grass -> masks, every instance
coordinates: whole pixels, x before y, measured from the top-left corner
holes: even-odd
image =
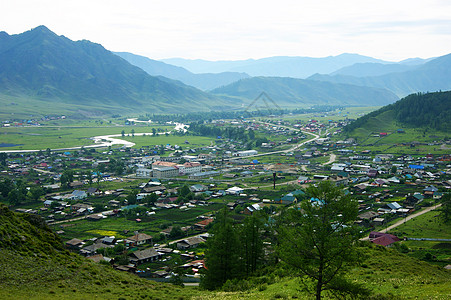
[[[451,239],[451,223],[446,224],[438,218],[439,212],[437,211],[432,211],[427,213],[410,220],[407,222],[392,230],[390,233],[400,236],[403,236],[415,238],[430,238]]]
[[[350,269],[344,277],[371,290],[370,299],[449,299],[451,295],[450,283],[451,277],[451,272],[407,256],[395,250],[373,245],[369,243],[363,243],[360,250],[365,258],[361,265]],[[203,296],[199,299],[315,299],[312,295],[302,290],[302,285],[299,279],[293,278],[292,275],[279,276],[277,271],[269,275],[264,276],[273,278],[267,283],[259,284],[247,291],[239,292],[220,292]],[[255,278],[253,282],[262,282],[265,277]],[[325,299],[333,298],[329,293],[324,292]],[[284,273],[291,273],[285,269]]]
[[[121,139],[132,142],[136,144],[133,148],[140,148],[143,146],[166,145],[178,145],[184,148],[194,148],[206,146],[210,146],[214,142],[213,138],[198,136],[183,136],[165,135],[153,136],[148,135],[144,136],[134,136],[136,137],[127,136]],[[189,144],[185,144],[185,140],[189,142]]]
[[[0,127],[0,142],[2,143],[19,145],[12,147],[2,147],[0,150],[32,150],[39,149],[44,150],[48,148],[52,149],[65,148],[90,145],[94,144],[90,138],[96,136],[105,135],[120,134],[123,129],[126,135],[130,133],[132,129],[137,133],[150,133],[152,128],[159,128],[163,131],[172,129],[174,127],[162,126],[158,126],[146,127],[142,126],[124,127],[111,126],[107,127],[103,126],[88,125],[86,126],[46,126],[24,127]],[[138,137],[124,137],[124,139],[138,139]]]

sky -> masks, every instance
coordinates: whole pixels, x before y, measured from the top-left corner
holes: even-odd
[[[398,61],[412,57],[431,58],[451,53],[451,0],[274,0],[270,1],[262,0],[163,0],[79,0],[75,1],[57,0],[0,0],[0,31],[5,31],[9,34],[18,34],[43,24],[57,34],[76,40],[84,39],[101,44],[108,50],[129,52],[157,59],[178,57],[192,59],[221,60],[235,60],[276,56],[296,56],[323,57],[349,53],[356,53],[390,61]]]

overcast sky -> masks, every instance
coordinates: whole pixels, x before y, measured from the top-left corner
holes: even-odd
[[[429,58],[451,53],[451,1],[447,0],[276,0],[269,1],[239,0],[132,0],[128,1],[106,0],[0,0],[0,30],[12,34],[20,33],[43,24],[59,35],[63,35],[73,40],[85,39],[101,44],[109,50],[130,52],[156,59],[176,57],[213,60],[231,60],[277,56],[300,56],[321,57],[345,53],[355,53],[392,61],[415,57]]]

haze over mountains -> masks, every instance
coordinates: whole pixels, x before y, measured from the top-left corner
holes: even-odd
[[[386,105],[410,93],[451,89],[451,54],[433,59],[407,59],[396,64],[356,54],[346,54],[321,58],[295,57],[272,57],[254,60],[208,62],[203,60],[170,59],[159,61],[129,53],[112,53],[100,45],[84,40],[75,42],[63,36],[58,36],[44,26],[40,26],[32,30],[14,36],[0,31],[0,103],[6,105],[11,97],[28,99],[21,103],[23,111],[41,111],[44,102],[54,107],[103,113],[122,112],[170,113],[183,111],[241,109],[264,91],[282,107],[310,106],[319,104],[338,105]],[[172,66],[169,62],[183,66]]]

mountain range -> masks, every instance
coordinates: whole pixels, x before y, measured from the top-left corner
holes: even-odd
[[[172,59],[159,61],[125,52],[114,53],[95,43],[86,40],[76,41],[57,35],[43,25],[29,31],[14,36],[0,31],[0,102],[6,113],[42,113],[57,111],[95,115],[118,112],[122,114],[135,113],[179,113],[181,107],[186,111],[230,110],[244,107],[264,91],[281,106],[294,107],[320,104],[337,105],[365,105],[380,106],[394,102],[400,97],[410,93],[451,89],[451,54],[432,59],[408,59],[397,63],[393,63],[355,54],[345,54],[323,58],[293,57],[272,57],[254,60],[208,62],[210,61]],[[189,69],[168,64],[168,62],[183,64]],[[300,78],[316,73],[306,79]]]
[[[218,109],[220,105],[237,105],[236,102],[230,103],[213,95],[201,91],[193,87],[165,78],[151,76],[141,69],[133,65],[99,45],[85,40],[75,42],[63,36],[57,35],[44,26],[40,26],[36,28],[18,35],[9,35],[3,31],[0,35],[0,92],[12,96],[24,96],[49,102],[89,107],[102,111],[134,111],[171,112],[179,110],[180,106],[186,106],[186,111]]]
[[[417,65],[385,65],[381,67],[380,65],[355,65],[346,69],[346,68],[329,75],[324,75],[316,74],[308,78],[311,80],[350,84],[355,85],[371,87],[375,87],[387,89],[402,97],[412,93],[432,91],[447,90],[451,90],[451,53],[428,61],[423,64]],[[392,72],[388,72],[391,67]]]
[[[243,79],[224,87],[218,88],[210,91],[215,94],[231,96],[240,99],[254,99],[257,91],[264,91],[279,105],[291,107],[303,105],[307,106],[313,103],[317,105],[342,105],[361,106],[382,105],[391,104],[399,98],[390,91],[380,88],[375,88],[344,84],[338,84],[329,82],[299,79],[284,77],[251,77],[253,78]]]
[[[162,76],[183,82],[183,83],[197,88],[203,90],[211,90],[215,88],[229,84],[241,79],[251,77],[245,73],[233,72],[211,73],[206,73],[196,74],[189,71],[184,68],[165,63],[161,61],[156,60],[126,52],[115,52],[115,54],[126,60],[131,64],[141,68],[149,74],[153,76]]]
[[[254,59],[231,61],[218,61],[192,60],[176,58],[170,59],[164,59],[161,61],[185,68],[194,73],[200,73],[239,72],[243,72],[253,76],[269,76],[282,77],[305,78],[317,73],[328,74],[344,67],[359,63],[390,63],[381,60],[356,54],[345,53],[340,55],[321,58],[277,56],[254,60]]]

